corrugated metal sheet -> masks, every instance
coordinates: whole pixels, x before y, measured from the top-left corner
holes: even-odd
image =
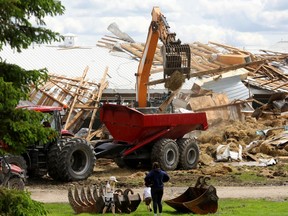
[[[242,83],[240,74],[236,76],[221,78],[212,81],[206,82],[201,86],[204,88],[210,90],[217,93],[225,93],[230,101],[237,100],[235,99],[245,100],[249,98],[250,97],[249,93],[249,89]]]
[[[6,47],[1,52],[1,57],[9,63],[14,63],[26,69],[33,69],[48,68],[49,73],[71,77],[81,77],[87,65],[89,68],[86,78],[97,83],[99,83],[107,65],[109,68],[108,74],[109,74],[108,80],[110,88],[124,88],[130,89],[134,88],[135,79],[134,74],[138,66],[138,61],[113,56],[108,53],[107,49],[97,47],[73,48],[67,49],[58,47],[38,46],[38,45],[25,50],[23,50],[20,54]]]
[[[109,83],[108,89],[120,89],[135,89],[135,84],[136,80],[135,75],[137,72],[139,61],[135,59],[119,57],[110,53],[106,48],[96,46],[67,48],[54,46],[36,45],[27,49],[26,49],[19,53],[6,47],[0,52],[1,57],[9,63],[17,64],[27,70],[32,69],[48,68],[49,73],[66,76],[71,78],[76,77],[81,77],[84,70],[88,65],[89,69],[86,78],[94,82],[99,83],[106,68],[108,65],[108,75],[107,80]],[[162,72],[151,74],[150,81],[164,78]],[[183,85],[183,89],[190,89],[193,83],[190,79]],[[165,89],[164,84],[159,84],[148,87],[151,89]]]
[[[267,49],[269,50],[275,51],[277,52],[281,52],[288,53],[288,41],[281,41],[277,42],[276,44],[274,44]]]

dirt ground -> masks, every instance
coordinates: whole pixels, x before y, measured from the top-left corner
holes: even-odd
[[[216,165],[219,172],[215,173],[210,173],[205,176],[210,176],[211,180],[206,182],[216,187],[219,198],[267,198],[273,200],[288,200],[288,182],[287,177],[279,176],[273,176],[273,170],[278,169],[275,167],[234,167],[223,163]],[[113,174],[118,179],[117,188],[125,189],[128,188],[132,188],[135,193],[140,193],[142,196],[143,188],[143,179],[147,170],[140,170],[120,169],[112,160],[102,159],[98,161],[95,169],[93,175],[84,181],[65,183],[56,182],[48,177],[33,179],[29,179],[26,188],[30,192],[33,199],[46,203],[55,202],[68,202],[68,188],[70,187],[79,189],[82,187],[87,188],[87,186],[105,184],[106,180]],[[165,185],[165,190],[164,199],[171,199],[177,197],[187,189],[187,187],[192,186],[196,183],[197,178],[205,173],[205,168],[186,171],[169,171],[168,173],[172,179]],[[263,178],[263,180],[259,181],[254,180],[248,181],[242,181],[236,178],[242,174],[238,173],[245,172],[259,173],[259,177],[261,177],[261,172],[265,174],[270,173],[271,176]],[[234,169],[237,171],[232,171]]]

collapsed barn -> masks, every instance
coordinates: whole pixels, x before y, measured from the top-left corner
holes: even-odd
[[[288,54],[263,49],[261,54],[256,54],[220,43],[210,42],[206,44],[195,42],[189,44],[191,51],[191,71],[180,91],[176,94],[172,103],[178,112],[186,112],[187,110],[195,112],[206,112],[208,121],[210,126],[217,125],[219,121],[236,122],[243,122],[234,128],[240,135],[231,129],[222,130],[224,134],[218,138],[212,135],[213,139],[209,139],[206,133],[204,138],[197,134],[203,152],[207,153],[214,161],[241,161],[245,159],[259,162],[258,153],[264,153],[273,157],[284,157],[288,155],[285,133],[263,133],[264,128],[271,131],[285,131],[287,104],[286,96],[287,90],[287,82],[286,67]],[[7,48],[2,51],[2,55],[8,62],[15,63],[27,69],[47,67],[50,77],[48,82],[37,90],[32,87],[30,98],[31,103],[39,105],[68,106],[64,118],[65,123],[63,127],[89,140],[102,139],[104,131],[99,120],[98,109],[104,102],[132,105],[135,101],[135,75],[145,44],[135,42],[120,31],[115,33],[115,24],[109,28],[114,35],[106,35],[94,46],[80,46],[75,42],[76,36],[69,34],[65,36],[64,44],[57,46],[51,46],[35,45],[19,54]],[[157,106],[166,98],[169,92],[165,87],[168,83],[163,78],[163,60],[159,45],[156,49],[150,78],[148,83],[150,100]],[[264,123],[260,125],[259,121],[268,118],[270,123]],[[255,129],[255,125],[262,126],[262,133]],[[253,123],[253,132],[246,126]],[[243,121],[249,133],[239,126],[244,126]],[[273,164],[269,158],[265,164]],[[203,144],[209,143],[208,147]]]

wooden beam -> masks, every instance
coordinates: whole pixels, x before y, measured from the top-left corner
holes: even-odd
[[[209,46],[210,45],[203,44],[199,42],[196,42],[194,43],[201,47],[203,47],[208,50],[214,53],[218,53],[219,51],[218,50],[214,48]]]
[[[65,130],[69,127],[67,126],[71,123],[69,121],[72,113],[74,109],[74,107],[78,97],[78,93],[80,89],[83,84],[85,78],[88,71],[89,67],[87,66],[84,71],[83,74],[83,75],[78,88],[77,88],[75,92],[73,101],[71,106],[70,107],[68,115],[64,128]]]
[[[72,78],[64,76],[59,75],[49,74],[51,80],[51,76],[52,78],[56,78],[61,80],[65,79],[63,80],[73,81],[77,82],[77,83],[81,81],[81,78]],[[90,85],[97,85],[96,83],[89,81],[85,81]]]
[[[121,44],[121,47],[127,51],[140,58],[142,57],[142,52],[138,50],[135,49],[128,44]]]
[[[209,41],[209,43],[219,46],[232,51],[234,52],[248,54],[246,55],[251,55],[251,54],[250,52],[238,49],[238,48],[227,45],[214,42]]]
[[[88,134],[86,138],[89,142],[92,139],[91,134],[92,127],[95,120],[97,109],[98,111],[99,106],[99,102],[102,96],[103,91],[107,88],[108,84],[107,80],[106,82],[106,78],[108,71],[108,67],[106,67],[105,71],[102,78],[100,82],[100,89],[99,87],[98,92],[95,105],[95,109],[93,111],[91,119],[89,125]]]
[[[275,73],[278,77],[283,79],[287,81],[288,79],[288,77],[282,73],[283,72],[274,67],[269,65],[264,65],[264,67],[268,68],[274,72],[275,72]]]
[[[192,44],[189,46],[192,47],[194,49],[196,49],[200,51],[205,54],[209,54],[210,55],[214,53],[215,52],[211,52],[213,51],[207,49],[203,47]]]
[[[196,77],[206,75],[222,72],[230,71],[231,70],[235,70],[241,68],[245,68],[245,66],[256,64],[261,64],[265,62],[267,60],[260,60],[256,61],[247,63],[239,64],[226,67],[220,67],[216,69],[209,70],[197,72],[191,73],[189,74],[190,78],[192,77]],[[162,83],[166,82],[165,81],[165,79],[160,79],[158,80],[152,81],[147,83],[147,85],[154,85]],[[188,76],[187,74],[186,79]],[[169,79],[168,77],[167,79]]]
[[[243,104],[249,102],[251,102],[251,100],[247,100],[243,101],[237,101],[233,103],[220,105],[208,107],[197,109],[196,109],[192,111],[199,112],[203,111],[217,108],[221,108],[225,107],[234,106],[239,104]]]

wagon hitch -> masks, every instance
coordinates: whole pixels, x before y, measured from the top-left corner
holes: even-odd
[[[197,180],[197,181],[194,187],[189,187],[184,193],[179,196],[175,198],[170,200],[166,200],[165,203],[172,207],[178,212],[185,212],[183,213],[191,212],[195,214],[205,214],[214,213],[217,211],[218,207],[218,198],[215,187],[206,183],[206,180],[210,180],[210,177],[208,177],[200,176]]]
[[[79,189],[76,187],[68,189],[68,199],[70,204],[72,208],[76,214],[85,213],[102,213],[103,209],[105,205],[104,199],[103,186],[98,187],[95,185],[93,185],[92,188],[88,186],[85,190],[84,186]],[[115,207],[115,213],[128,213],[135,212],[141,202],[141,197],[139,194],[135,194],[131,189],[122,190],[117,188],[114,195]]]

